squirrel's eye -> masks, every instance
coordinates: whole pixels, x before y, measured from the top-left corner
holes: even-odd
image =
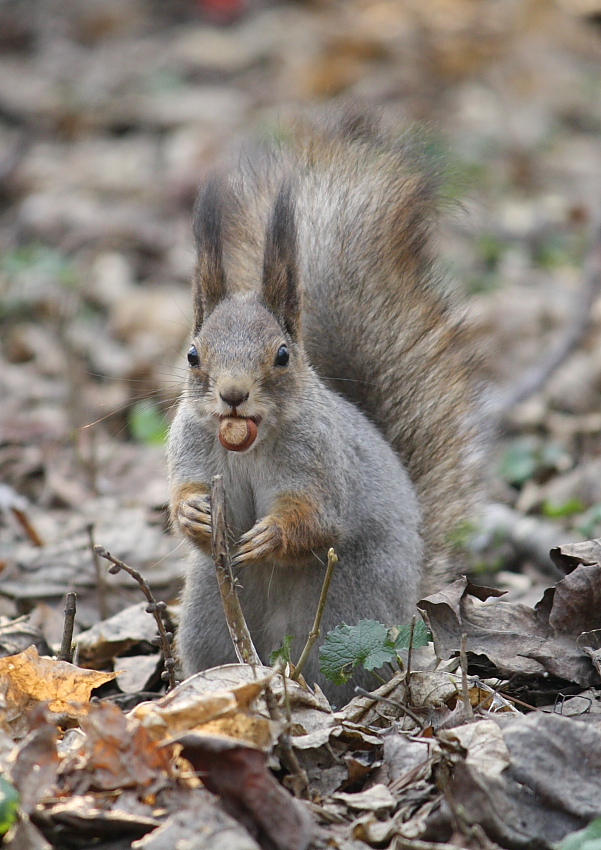
[[[200,361],[198,353],[196,348],[193,344],[189,350],[187,356],[188,362],[191,367],[197,367],[200,365]]]
[[[286,366],[289,361],[289,353],[288,349],[286,345],[282,345],[278,350],[275,360],[275,366]]]

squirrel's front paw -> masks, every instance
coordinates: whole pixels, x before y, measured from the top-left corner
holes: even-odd
[[[210,501],[207,495],[198,494],[190,496],[180,502],[177,509],[176,518],[181,529],[190,539],[198,545],[211,546],[211,522]]]
[[[232,566],[239,566],[262,560],[277,553],[281,549],[282,543],[282,533],[281,529],[275,520],[268,516],[254,525],[251,529],[240,538],[236,554],[232,559]]]

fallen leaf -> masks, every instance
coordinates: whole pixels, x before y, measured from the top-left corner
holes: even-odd
[[[96,624],[91,628],[79,634],[77,640],[81,661],[99,666],[137,645],[143,643],[150,645],[157,632],[156,621],[146,610],[147,603],[140,603],[126,608],[117,614]]]
[[[116,679],[119,689],[125,693],[135,694],[150,689],[152,684],[159,681],[159,676],[161,665],[161,659],[159,655],[154,655],[127,656],[118,658],[115,665],[119,668],[116,672]]]
[[[70,772],[66,776],[66,782],[80,794],[90,788],[108,790],[147,787],[151,785],[164,785],[173,775],[172,748],[160,746],[149,734],[147,730],[132,715],[126,716],[118,706],[106,702],[91,706],[89,713],[80,719],[80,725],[86,737],[79,752],[79,758]]]
[[[21,794],[20,804],[21,808],[25,813],[30,814],[34,811],[43,795],[54,783],[59,765],[59,757],[57,751],[57,731],[55,727],[49,724],[45,724],[39,728],[31,732],[19,745],[11,756],[10,779]]]
[[[259,750],[241,746],[227,740],[191,733],[177,739],[182,746],[182,754],[200,774],[206,787],[225,801],[227,810],[257,836],[262,847],[274,846],[278,850],[306,850],[313,833],[312,819],[301,803],[293,798],[276,780],[267,769],[267,754]],[[268,844],[263,843],[262,838],[268,840]]]
[[[553,714],[539,712],[511,720],[502,730],[510,761],[505,770],[491,774],[481,771],[475,764],[462,761],[457,764],[449,789],[456,804],[462,807],[467,823],[479,823],[491,839],[513,850],[533,850],[537,848],[549,848],[568,834],[582,827],[601,813],[601,776],[597,767],[601,761],[601,729],[598,724],[591,724]]]
[[[248,834],[247,830],[231,816],[225,812],[215,799],[199,789],[180,810],[172,813],[165,823],[139,840],[132,842],[132,850],[171,850],[188,846],[197,850],[260,850],[260,845]]]
[[[393,809],[397,802],[390,791],[385,785],[377,784],[362,792],[352,793],[348,793],[342,792],[332,795],[332,799],[346,804],[349,808],[361,811],[370,811],[381,815]]]
[[[114,679],[116,674],[86,670],[69,663],[39,656],[36,648],[32,646],[20,654],[0,659],[0,687],[6,702],[3,712],[12,717],[30,711],[42,703],[47,703],[50,711],[56,714],[65,714],[71,717],[80,717],[88,711],[91,692],[96,688]]]
[[[547,674],[588,687],[601,682],[591,658],[578,641],[582,634],[601,626],[601,597],[597,589],[601,586],[601,564],[585,565],[581,564],[553,588],[548,589],[534,608],[518,603],[513,603],[487,598],[500,595],[498,591],[476,587],[462,577],[443,591],[432,595],[421,601],[418,606],[432,632],[436,652],[440,658],[446,659],[458,654],[463,633],[467,636],[468,659],[472,662],[485,660],[498,675],[508,678],[516,674],[543,676]]]
[[[195,687],[197,676],[192,677],[179,685],[169,693],[155,702],[141,703],[132,710],[131,715],[141,722],[155,740],[165,740],[196,729],[206,735],[220,735],[264,749],[270,748],[276,737],[273,721],[252,709],[252,703],[264,690],[273,677],[271,671],[267,675],[253,681],[235,686],[230,690],[198,693]]]
[[[467,751],[466,762],[488,776],[498,775],[507,767],[510,762],[509,752],[504,740],[502,732],[497,723],[491,720],[481,720],[448,730],[441,731],[438,736],[441,741],[456,741]]]

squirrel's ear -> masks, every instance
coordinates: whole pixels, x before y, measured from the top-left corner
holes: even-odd
[[[295,223],[294,205],[290,185],[284,182],[278,193],[266,235],[263,269],[263,299],[265,304],[282,323],[285,329],[294,341],[298,338],[300,327],[300,312],[301,308],[297,266],[297,241]]]
[[[223,229],[225,198],[229,191],[222,177],[216,176],[210,179],[200,191],[194,210],[193,225],[198,251],[198,259],[193,281],[194,308],[195,314],[195,331],[198,331],[204,320],[221,300],[226,297],[227,289],[223,260]]]

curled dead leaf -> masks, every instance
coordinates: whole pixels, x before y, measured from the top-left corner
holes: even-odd
[[[94,689],[114,679],[115,673],[104,673],[84,669],[69,663],[39,656],[36,648],[32,646],[19,654],[0,659],[0,688],[5,701],[5,714],[15,718],[43,703],[47,703],[48,710],[56,714],[65,714],[71,717],[78,717],[87,713],[91,694]]]

